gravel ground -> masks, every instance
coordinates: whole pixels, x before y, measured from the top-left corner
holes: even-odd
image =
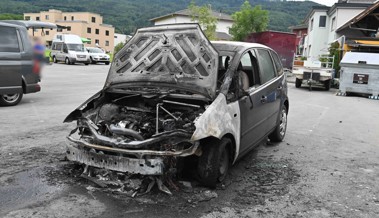
[[[289,84],[290,105],[288,131],[284,142],[272,145],[262,145],[252,151],[234,165],[226,181],[215,190],[208,190],[192,182],[192,187],[173,192],[173,196],[166,195],[154,189],[150,194],[135,198],[113,189],[101,188],[79,177],[80,168],[64,160],[65,137],[74,125],[61,123],[66,115],[85,100],[102,88],[109,67],[104,65],[91,66],[54,64],[45,68],[41,84],[42,88],[41,92],[24,96],[22,102],[16,107],[0,108],[0,207],[0,217],[114,217],[118,216],[149,217],[315,217],[379,217],[379,186],[377,180],[379,173],[378,153],[379,131],[379,101],[371,100],[361,97],[343,97],[335,96],[336,90],[326,91],[315,89],[311,92],[306,88],[295,89],[293,84]]]

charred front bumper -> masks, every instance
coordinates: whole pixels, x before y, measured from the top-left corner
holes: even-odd
[[[164,159],[168,157],[184,157],[194,155],[198,150],[199,146],[199,142],[195,142],[188,147],[187,148],[178,150],[174,149],[160,151],[156,150],[147,150],[149,149],[137,150],[133,149],[112,147],[90,143],[82,139],[75,139],[68,135],[68,139],[71,143],[67,144],[66,156],[68,160],[91,166],[101,168],[122,172],[145,175],[163,175],[165,167],[164,164]],[[143,141],[140,143],[147,143]]]

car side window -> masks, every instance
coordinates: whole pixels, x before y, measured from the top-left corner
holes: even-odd
[[[56,44],[56,50],[61,51],[62,45],[63,44]]]
[[[18,39],[16,28],[12,27],[0,26],[0,52],[20,52],[19,42]]]
[[[271,54],[273,58],[276,69],[277,75],[282,75],[283,73],[283,69],[282,64],[280,60],[278,55],[275,52],[271,51]]]
[[[276,77],[275,69],[274,66],[269,50],[262,49],[258,49],[257,51],[259,64],[260,68],[260,75],[261,83],[263,84],[267,82]]]

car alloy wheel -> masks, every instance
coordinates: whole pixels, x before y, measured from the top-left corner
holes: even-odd
[[[8,103],[11,104],[16,103],[20,96],[20,94],[18,93],[14,94],[6,94],[2,96],[3,100]]]
[[[70,60],[67,58],[66,57],[65,62],[68,66],[70,64]]]
[[[282,109],[281,112],[280,124],[279,126],[280,130],[280,134],[283,139],[285,134],[286,133],[287,121],[287,113],[285,109]]]

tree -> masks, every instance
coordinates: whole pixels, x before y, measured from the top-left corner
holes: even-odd
[[[232,16],[234,23],[230,29],[230,32],[233,37],[233,39],[237,41],[241,41],[245,40],[247,36],[251,33],[256,32],[260,32],[266,30],[268,25],[269,19],[267,10],[263,10],[259,4],[253,8],[247,0],[242,4],[240,11],[235,12]]]
[[[18,14],[2,13],[4,14],[0,14],[0,20],[23,20],[23,15]]]
[[[210,6],[205,5],[201,6],[197,6],[194,1],[191,1],[190,5],[188,7],[189,11],[190,9],[191,16],[191,20],[193,21],[197,21],[202,28],[205,34],[208,38],[210,40],[215,40],[216,38],[216,31],[217,19],[212,13]]]
[[[125,43],[121,42],[117,44],[114,49],[114,54],[118,53],[123,47],[124,47]]]

